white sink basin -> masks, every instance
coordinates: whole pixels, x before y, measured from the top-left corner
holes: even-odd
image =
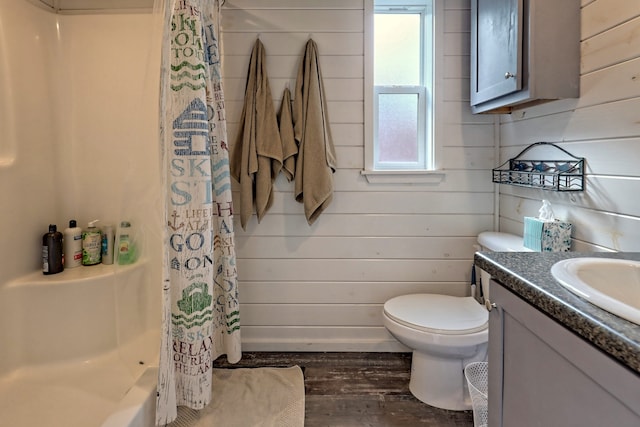
[[[640,325],[640,262],[626,260],[606,258],[592,258],[586,257],[569,259],[558,262],[552,266],[551,273],[558,282],[570,291],[586,299],[593,304],[607,311],[632,322]]]

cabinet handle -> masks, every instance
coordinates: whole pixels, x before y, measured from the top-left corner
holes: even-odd
[[[512,73],[508,72],[506,72],[504,76],[505,79],[514,78],[516,77],[516,75]]]
[[[488,311],[491,311],[492,309],[497,307],[498,306],[494,303],[493,303],[488,299],[486,299],[485,302],[485,306]]]

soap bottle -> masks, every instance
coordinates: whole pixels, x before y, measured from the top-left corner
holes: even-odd
[[[112,225],[104,225],[102,228],[102,244],[101,249],[102,263],[108,265],[113,264],[114,254],[114,233]]]
[[[79,266],[82,264],[82,230],[79,226],[78,228],[76,220],[69,220],[69,227],[63,231],[64,268],[71,268]]]
[[[60,273],[64,270],[63,259],[63,235],[58,231],[56,225],[51,224],[49,227],[49,232],[43,235],[42,244],[42,270],[45,275]]]
[[[101,261],[102,239],[101,232],[94,224],[99,220],[95,220],[88,223],[88,228],[82,231],[82,265],[89,266],[99,264]]]
[[[117,256],[118,264],[123,265],[130,264],[135,261],[136,255],[135,245],[133,239],[133,233],[131,223],[127,221],[121,221],[117,244],[117,249],[118,251]]]

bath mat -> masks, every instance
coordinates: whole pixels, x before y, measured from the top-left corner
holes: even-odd
[[[178,418],[167,426],[175,427],[304,427],[305,402],[303,373],[299,366],[285,368],[234,368],[213,370],[212,401],[207,407],[199,411],[183,407],[178,407]]]

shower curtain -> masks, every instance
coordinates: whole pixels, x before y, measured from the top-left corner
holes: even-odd
[[[241,358],[236,262],[234,244],[233,219],[224,101],[221,78],[221,56],[219,40],[220,0],[156,0],[163,9],[163,37],[160,98],[160,139],[162,147],[165,206],[162,333],[156,419],[156,425],[164,425],[176,419],[178,405],[202,410],[211,400],[212,361],[224,353],[232,364]]]

